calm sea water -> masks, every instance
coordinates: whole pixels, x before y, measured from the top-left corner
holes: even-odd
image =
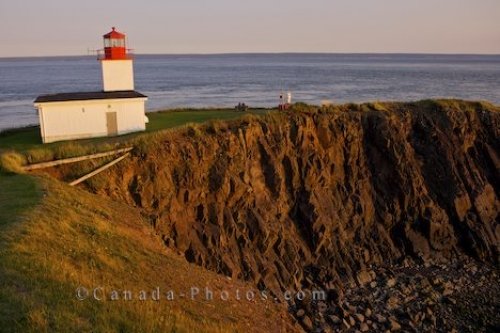
[[[280,90],[293,92],[293,100],[316,104],[324,100],[335,102],[359,102],[377,100],[414,100],[438,97],[452,97],[476,100],[488,100],[500,105],[500,56],[448,55],[387,55],[333,54],[241,54],[239,55],[138,55],[135,60],[135,81],[137,90],[149,96],[147,107],[149,111],[167,108],[184,107],[232,107],[242,101],[251,106],[277,106]],[[38,95],[62,92],[93,91],[101,89],[100,63],[93,57],[51,57],[47,58],[26,58],[0,59],[0,129],[36,124],[38,120],[32,102]]]

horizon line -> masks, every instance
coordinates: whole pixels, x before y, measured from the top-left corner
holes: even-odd
[[[442,56],[500,56],[500,53],[467,53],[445,52],[308,52],[296,51],[274,52],[267,52],[253,51],[251,52],[224,52],[176,53],[131,53],[135,56],[213,56],[236,55],[419,55]],[[0,56],[0,59],[13,59],[46,58],[93,57],[97,56],[92,54],[71,54],[67,55],[32,55],[10,56]]]

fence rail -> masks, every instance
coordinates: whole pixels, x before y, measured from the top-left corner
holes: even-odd
[[[71,158],[63,159],[47,162],[33,164],[23,167],[23,171],[31,171],[33,170],[47,168],[65,164],[74,163],[82,161],[100,158],[114,155],[124,153],[128,153],[134,148],[132,147],[125,148],[101,153],[100,153]]]

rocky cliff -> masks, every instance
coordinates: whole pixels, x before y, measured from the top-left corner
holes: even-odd
[[[268,287],[301,286],[305,279],[328,281],[345,279],[369,264],[398,260],[407,255],[423,258],[449,258],[460,253],[466,253],[483,260],[498,262],[500,229],[498,224],[500,152],[500,113],[481,104],[443,101],[408,104],[380,104],[319,109],[310,108],[262,118],[250,118],[234,123],[215,123],[156,138],[153,143],[138,151],[132,161],[108,172],[95,190],[145,210],[167,245],[183,252],[188,260],[236,278],[250,279]]]
[[[455,101],[424,101],[416,103],[381,103],[318,108],[299,105],[289,112],[261,117],[249,117],[230,123],[216,122],[158,135],[141,144],[132,159],[105,173],[89,185],[90,190],[126,202],[143,210],[167,246],[183,254],[188,261],[235,278],[253,281],[257,286],[275,291],[319,286],[329,289],[359,281],[359,274],[373,266],[392,265],[408,260],[415,262],[448,262],[465,255],[498,266],[500,229],[498,218],[500,183],[500,110],[490,104]]]

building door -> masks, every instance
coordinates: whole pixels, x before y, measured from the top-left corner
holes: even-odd
[[[117,117],[117,113],[115,112],[107,112],[106,115],[107,126],[107,130],[108,136],[116,136],[118,133]]]

